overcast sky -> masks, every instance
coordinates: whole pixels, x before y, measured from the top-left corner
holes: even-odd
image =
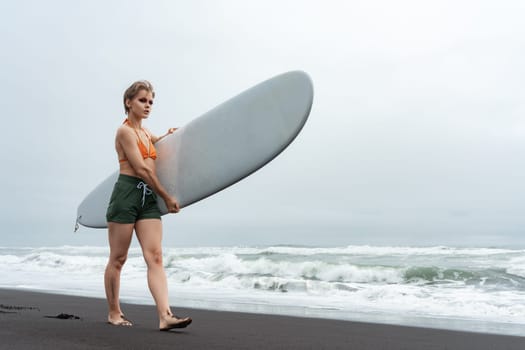
[[[1,245],[106,245],[106,231],[84,228],[72,234],[78,203],[101,181],[118,167],[113,134],[124,118],[121,95],[130,83],[141,78],[152,81],[157,94],[153,113],[145,125],[159,135],[172,126],[182,126],[227,99],[260,82],[288,70],[305,70],[314,81],[315,97],[309,121],[295,142],[279,157],[252,176],[218,194],[164,219],[166,246],[211,245],[303,244],[315,245],[388,244],[525,245],[525,161],[525,3],[521,1],[447,0],[443,1],[399,0],[298,1],[282,0],[248,1],[18,1],[0,2],[1,81],[2,137]]]

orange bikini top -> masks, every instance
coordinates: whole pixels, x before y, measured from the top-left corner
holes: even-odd
[[[157,157],[156,150],[153,143],[152,143],[150,135],[142,129],[148,138],[149,144],[147,148],[142,141],[138,132],[134,127],[133,129],[137,135],[138,139],[137,143],[140,151],[143,157],[143,159],[150,158],[155,160]],[[119,163],[127,162],[127,158],[122,158],[124,159],[119,159]],[[129,122],[127,118],[124,122],[124,124],[129,124]]]

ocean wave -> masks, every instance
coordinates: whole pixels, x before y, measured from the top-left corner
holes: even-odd
[[[259,254],[286,254],[295,256],[300,255],[306,256],[323,254],[332,255],[348,255],[389,256],[409,256],[414,255],[431,256],[435,255],[442,256],[481,256],[507,254],[525,254],[525,250],[518,250],[495,248],[462,248],[442,246],[425,247],[393,246],[372,246],[364,245],[362,246],[330,247],[323,248],[315,247],[294,247],[280,246],[264,248],[260,250]]]
[[[164,262],[170,288],[187,295],[199,295],[205,299],[235,301],[244,300],[248,303],[281,303],[308,308],[327,308],[341,310],[360,310],[463,317],[482,319],[496,318],[510,322],[525,322],[525,267],[525,250],[478,248],[430,247],[425,248],[354,246],[335,248],[277,246],[273,247],[219,247],[169,248],[164,250]],[[109,249],[105,247],[67,247],[42,248],[0,248],[0,268],[4,272],[2,286],[50,290],[81,291],[88,295],[103,294],[103,275]],[[136,297],[147,297],[146,268],[140,248],[131,248],[122,275],[124,289]]]

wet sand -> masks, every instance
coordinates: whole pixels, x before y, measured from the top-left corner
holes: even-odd
[[[180,316],[191,316],[194,322],[187,328],[160,333],[154,306],[146,305],[123,304],[123,310],[128,318],[134,322],[134,327],[116,327],[106,323],[107,306],[104,299],[69,296],[5,289],[0,289],[0,348],[5,349],[189,349],[352,349],[360,350],[373,349],[477,349],[525,349],[525,337],[510,336],[457,331],[334,320],[193,309],[173,308],[174,313]]]

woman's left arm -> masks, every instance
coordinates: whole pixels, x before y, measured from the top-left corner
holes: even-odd
[[[156,143],[165,137],[171,134],[179,128],[169,128],[166,134],[165,134],[161,136],[156,136],[151,133],[150,134],[151,140],[154,145]]]

